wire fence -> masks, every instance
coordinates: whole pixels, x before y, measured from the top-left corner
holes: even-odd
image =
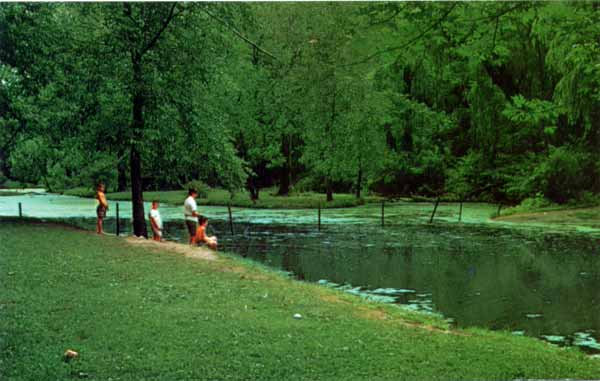
[[[120,214],[119,202],[115,202],[115,210],[116,216],[105,218],[105,230],[118,236],[122,234],[131,232],[131,219],[127,217],[123,218]],[[218,229],[219,233],[223,233],[227,230],[230,235],[236,235],[235,230],[234,214],[231,205],[228,204],[225,224]],[[321,232],[322,226],[322,207],[320,202],[316,208],[315,219],[317,230]],[[386,201],[381,201],[379,224],[382,228],[386,226]],[[183,230],[181,221],[176,221],[170,220],[163,223],[166,232],[168,229],[168,225],[172,226],[174,231],[178,231]],[[434,222],[441,198],[437,198],[435,202],[427,223],[430,224]],[[18,202],[18,209],[16,210],[18,217],[22,219],[26,217],[25,208],[22,202]],[[457,222],[461,222],[463,215],[463,202],[461,201],[458,206],[458,215]],[[496,217],[500,215],[503,205],[499,203],[497,209],[494,214]],[[58,220],[66,220],[66,218],[58,218]],[[69,220],[73,220],[71,217]]]

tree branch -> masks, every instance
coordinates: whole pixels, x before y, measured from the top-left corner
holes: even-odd
[[[278,61],[280,60],[275,56],[269,52],[262,48],[257,44],[252,41],[245,36],[234,27],[228,23],[224,20],[215,15],[203,7],[202,10],[205,13],[211,18],[217,21],[223,25],[228,29],[235,35],[259,51],[268,56]]]
[[[130,3],[125,2],[124,4],[123,2],[124,9],[124,13],[133,23],[136,27],[140,28],[140,26],[137,20],[134,19],[132,15],[132,11]]]
[[[395,9],[392,15],[385,19],[377,21],[371,22],[369,24],[370,27],[386,24],[396,18],[401,12],[400,8],[396,8],[398,9]]]
[[[496,43],[496,39],[499,23],[500,17],[502,16],[498,16],[496,19],[492,43],[490,50],[490,54],[492,54],[495,48]]]
[[[139,55],[142,56],[149,50],[156,45],[157,41],[170,23],[173,19],[175,15],[174,11],[177,5],[175,1],[170,8],[169,13],[167,17],[163,22],[159,30],[142,50],[141,50]]]
[[[427,28],[420,33],[416,36],[407,42],[399,46],[389,48],[379,51],[368,56],[365,59],[344,65],[341,66],[351,66],[360,64],[365,63],[382,54],[404,49],[422,38],[428,33],[442,23],[456,7],[457,3],[453,3],[444,14]]]
[[[371,55],[362,60],[350,63],[342,66],[351,66],[365,63],[382,54],[390,52],[404,49],[425,36],[430,31],[439,25],[445,20],[455,7],[456,3],[455,2],[442,17],[414,38],[403,45],[382,50]],[[469,20],[473,26],[478,21],[494,19],[498,20],[501,17],[514,11],[526,8],[529,4],[519,3],[512,6],[507,7],[492,15],[483,16],[478,18]],[[470,34],[464,37],[463,42],[474,30],[473,28]]]

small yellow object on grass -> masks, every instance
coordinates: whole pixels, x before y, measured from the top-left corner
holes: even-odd
[[[77,358],[79,355],[79,353],[73,350],[69,349],[67,349],[64,354],[63,358],[64,362],[68,363],[72,360]]]

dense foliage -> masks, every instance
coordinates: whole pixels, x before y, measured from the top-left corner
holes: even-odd
[[[111,189],[142,189],[177,189],[195,179],[233,191],[247,186],[254,198],[260,198],[259,188],[277,185],[281,195],[307,190],[327,192],[330,200],[336,191],[371,191],[392,195],[420,194],[432,196],[446,193],[462,199],[483,199],[512,202],[535,196],[563,202],[600,191],[600,2],[581,2],[387,3],[268,3],[1,4],[0,14],[0,179],[39,183],[54,191],[106,181]]]

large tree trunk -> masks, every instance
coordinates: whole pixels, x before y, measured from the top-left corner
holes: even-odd
[[[247,189],[248,189],[251,201],[254,203],[259,199],[259,188],[257,184],[257,180],[255,176],[249,176],[247,180]]]
[[[282,169],[280,177],[280,181],[278,195],[281,196],[286,196],[289,194],[289,190],[291,181],[291,136],[283,137],[281,142],[282,146],[282,153],[286,159],[285,163]]]
[[[356,197],[358,200],[361,196],[362,179],[363,175],[362,167],[363,166],[359,165],[357,180],[356,189]]]
[[[137,146],[142,138],[142,134],[144,125],[143,112],[144,103],[143,86],[143,77],[141,59],[133,58],[134,85],[133,96],[133,115],[132,130],[133,142],[131,146],[130,157],[131,184],[132,196],[133,231],[135,236],[143,236],[148,238],[143,201],[142,174],[140,153]]]
[[[328,202],[333,201],[333,187],[331,182],[327,177],[326,182],[326,201]]]

